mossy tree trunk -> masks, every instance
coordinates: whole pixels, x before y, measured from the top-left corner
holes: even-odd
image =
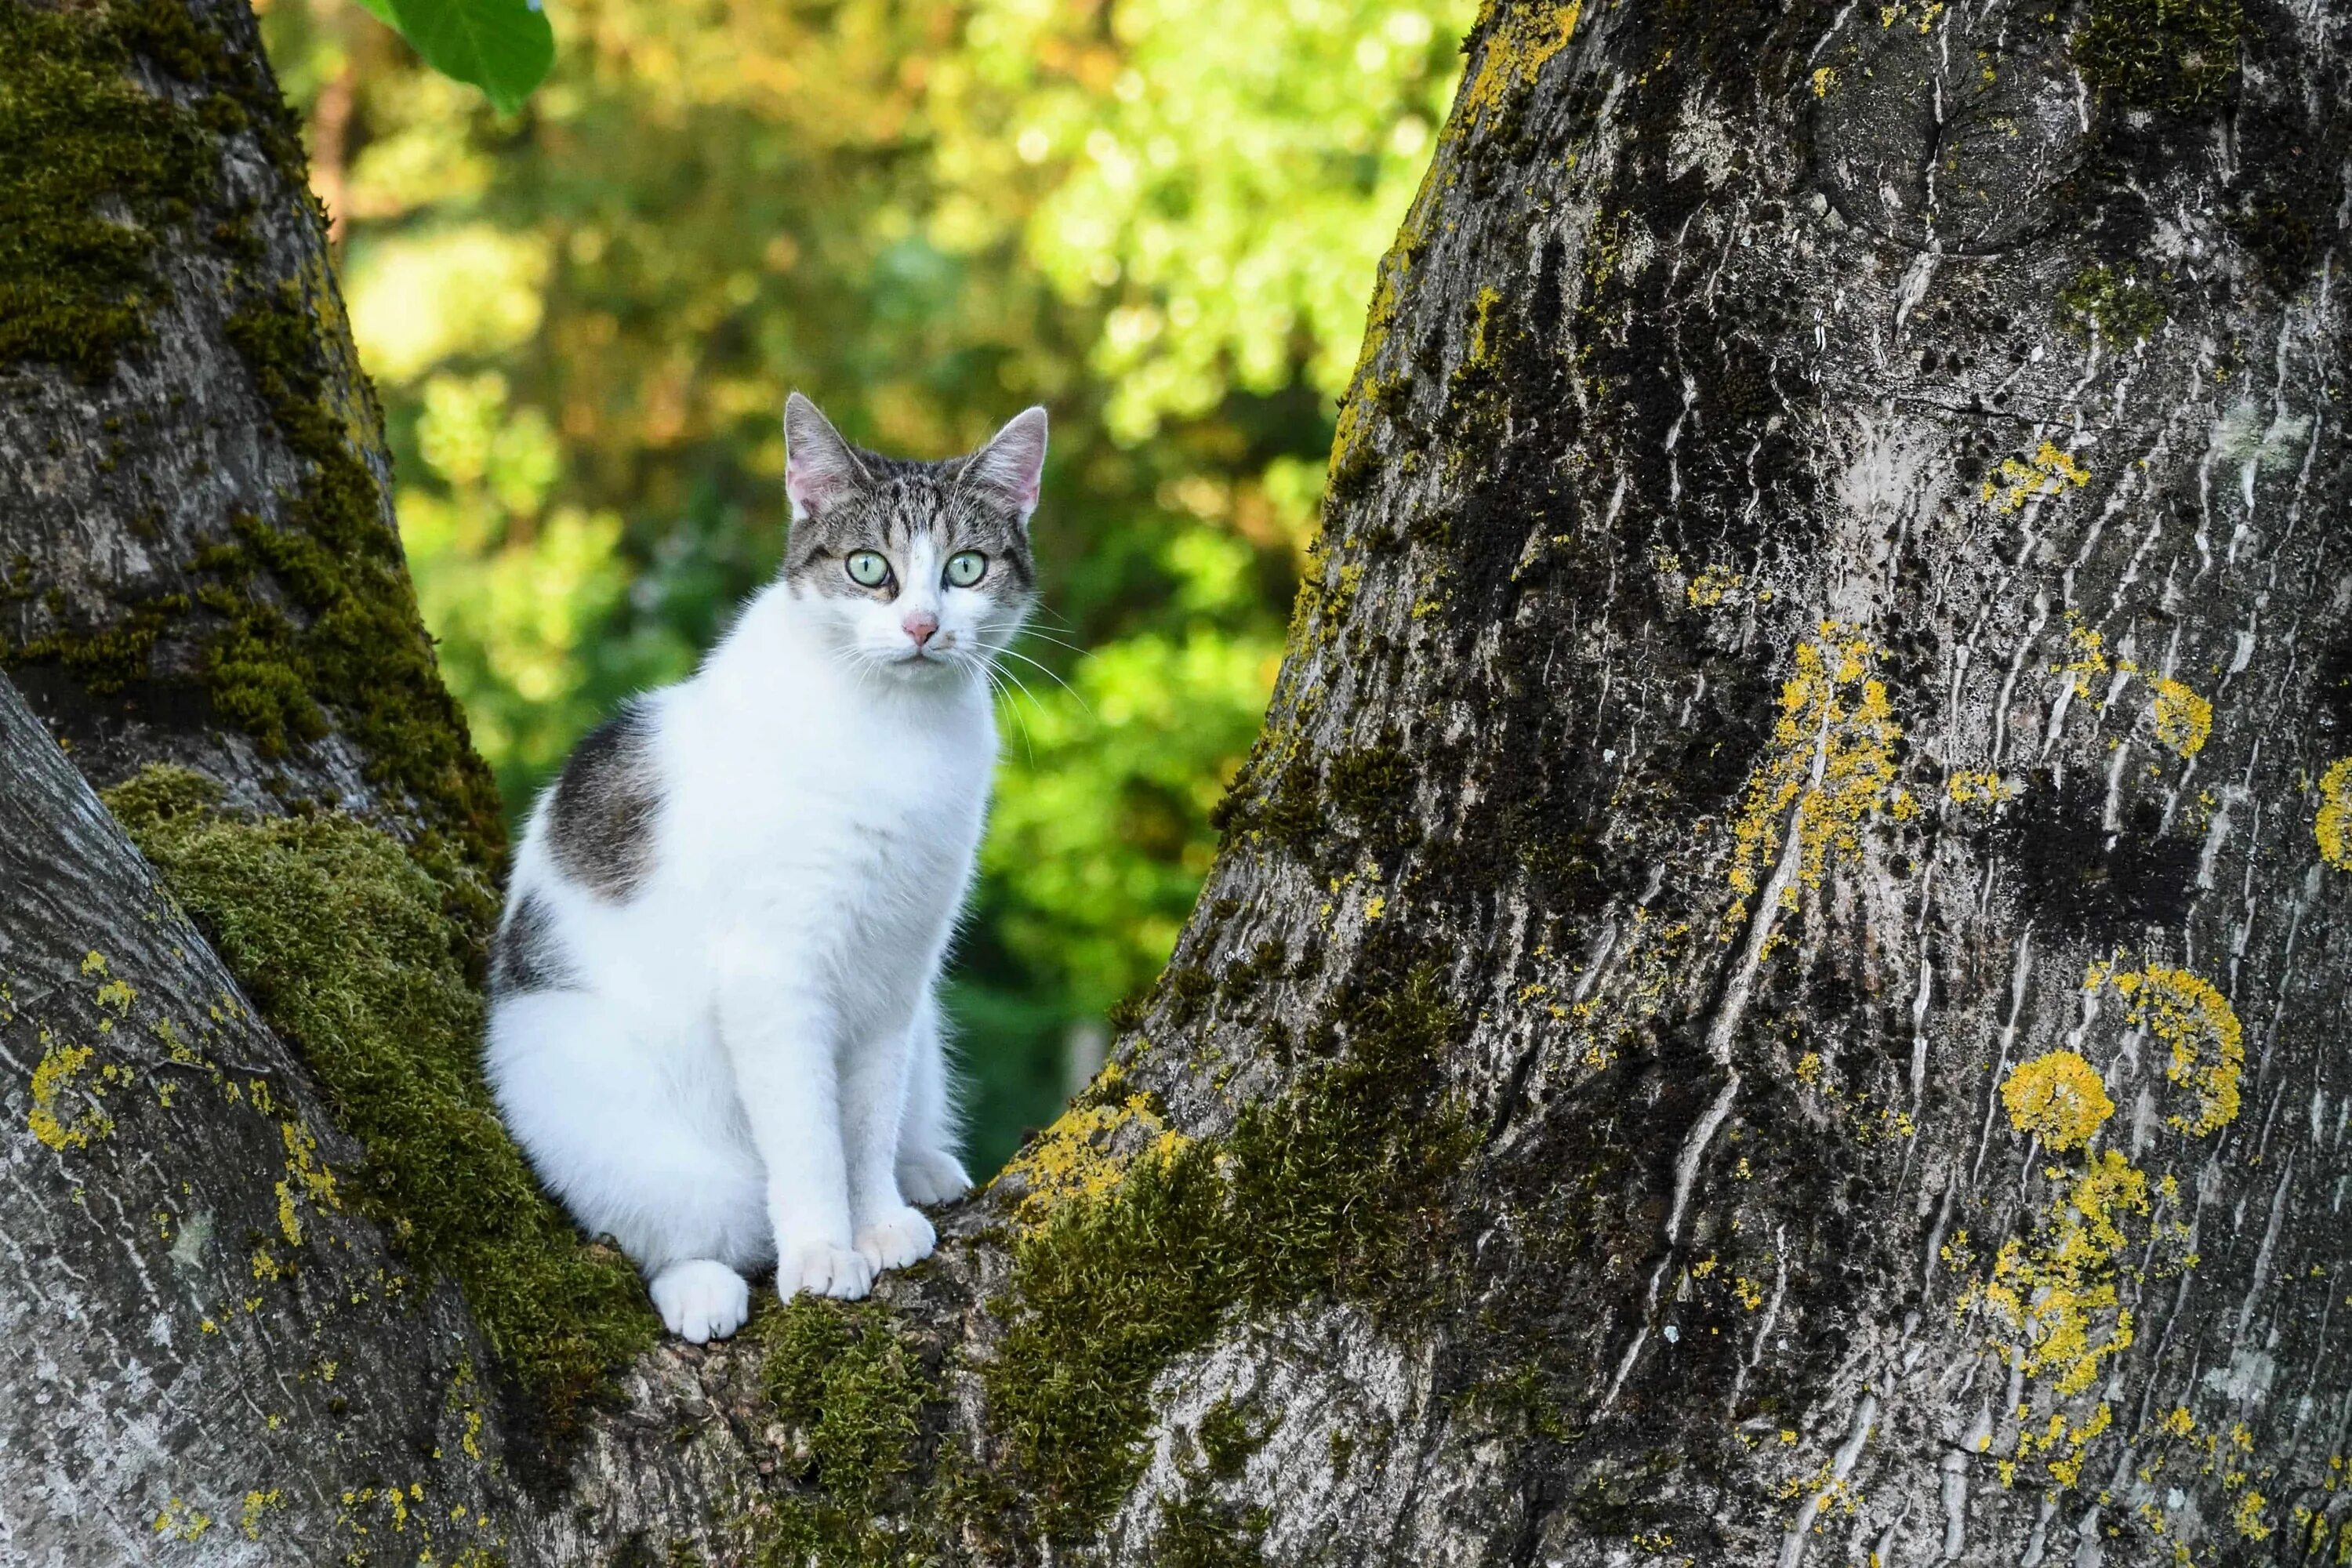
[[[265,1069],[289,1121],[321,1118],[277,1035],[206,1011],[228,984],[69,774],[4,703],[13,875],[57,891],[0,912],[16,1116],[11,1300],[35,1300],[54,1251],[93,1352],[13,1358],[0,1505],[38,1558],[313,1560],[494,1548],[514,1562],[799,1561],[2054,1563],[2333,1559],[2351,1535],[2352,1361],[2341,1023],[2352,996],[2352,531],[2344,407],[2351,55],[2342,16],[2317,3],[1691,4],[1490,6],[1428,182],[1382,271],[1286,668],[1196,918],[1100,1080],[982,1196],[947,1219],[942,1255],[861,1309],[767,1309],[732,1348],[646,1351],[555,1442],[529,1424],[544,1394],[472,1398],[500,1363],[449,1294],[404,1279],[370,1226],[306,1199],[297,1138],[247,1171],[251,1097],[163,1095],[170,1044]],[[395,773],[359,710],[328,689],[273,760],[215,688],[173,750],[108,705],[153,674],[206,686],[204,633],[164,629],[106,692],[56,643],[26,676],[100,783],[160,756],[212,772],[250,810],[288,767],[438,868],[429,783]],[[287,534],[360,560],[302,504],[325,447],[287,409],[322,396],[374,447],[332,311],[285,338],[311,379],[241,403],[250,442],[292,441],[228,537],[306,681],[330,679]],[[0,442],[7,521],[146,470],[173,496],[184,447],[126,427],[115,458],[79,424],[168,351],[128,338],[107,363],[14,365]],[[215,322],[173,345],[181,383],[260,386],[233,321],[251,262],[108,285]],[[198,214],[121,199],[201,257],[205,207],[248,162],[273,169],[274,222],[319,243],[283,149],[208,119]],[[352,1395],[271,1346],[340,1333],[401,1363]],[[153,65],[154,9],[111,9],[124,24],[139,93],[193,102],[197,77]],[[212,881],[181,894],[246,973],[268,957]],[[115,798],[167,868],[188,865],[150,782]],[[26,1391],[118,1423],[68,1455]],[[197,1209],[238,1230],[184,1278],[168,1259]],[[131,552],[131,511],[28,568]],[[204,9],[198,32],[257,73],[246,19]],[[310,1013],[289,1027],[332,1089]],[[281,1180],[304,1240],[279,1250]]]

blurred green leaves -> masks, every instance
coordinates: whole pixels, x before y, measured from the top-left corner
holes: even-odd
[[[315,178],[339,224],[352,327],[388,413],[404,538],[445,671],[518,814],[579,733],[633,690],[680,677],[772,572],[782,546],[781,401],[790,386],[810,393],[852,439],[912,456],[966,450],[1026,403],[1048,404],[1055,430],[1035,534],[1046,605],[1007,671],[997,805],[951,999],[977,1086],[975,1161],[991,1167],[1064,1093],[1063,1040],[1162,964],[1216,847],[1207,815],[1251,744],[1272,682],[1376,265],[1418,184],[1452,89],[1469,0],[565,0],[565,48],[520,120],[417,62],[347,0],[270,0],[263,23],[282,81],[309,115]]]
[[[363,8],[405,37],[425,62],[447,77],[479,88],[501,113],[513,113],[546,77],[555,59],[552,32],[540,0],[357,0]]]

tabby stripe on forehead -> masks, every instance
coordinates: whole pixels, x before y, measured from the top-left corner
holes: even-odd
[[[565,765],[550,803],[548,843],[562,872],[607,902],[625,902],[636,892],[652,872],[654,851],[653,827],[659,801],[652,754],[652,715],[642,708],[627,708],[584,736]]]
[[[851,598],[876,593],[849,580],[839,563],[859,549],[877,549],[904,560],[915,541],[928,537],[936,546],[940,564],[958,550],[977,549],[990,556],[991,568],[979,591],[1002,597],[1009,588],[1025,595],[1035,583],[1031,547],[1021,516],[964,480],[969,457],[927,461],[895,458],[861,448],[850,448],[862,480],[824,509],[793,522],[787,544],[784,577],[824,595]]]

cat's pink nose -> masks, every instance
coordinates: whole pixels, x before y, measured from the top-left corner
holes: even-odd
[[[937,616],[928,613],[917,613],[907,616],[902,622],[903,629],[919,649],[922,648],[937,630],[939,624]]]

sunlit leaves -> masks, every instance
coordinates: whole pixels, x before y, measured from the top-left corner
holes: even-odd
[[[679,677],[773,568],[783,539],[782,395],[799,386],[858,441],[915,455],[968,448],[1027,403],[1048,404],[1055,428],[1036,536],[1045,612],[1007,668],[1030,689],[1001,707],[1005,758],[975,915],[960,950],[957,1003],[990,1160],[1063,1092],[1055,1041],[1158,970],[1215,850],[1208,813],[1255,735],[1320,497],[1337,395],[1358,350],[1372,275],[1427,161],[1473,8],[1467,0],[1223,0],[1192,7],[1151,0],[562,0],[565,46],[525,120],[500,120],[339,0],[273,0],[262,18],[291,92],[313,104],[313,167],[344,228],[343,270],[356,336],[387,406],[404,535],[444,669],[517,808],[586,724],[642,686]]]
[[[1271,394],[1304,374],[1327,396],[1342,391],[1360,340],[1374,266],[1407,207],[1458,69],[1455,45],[1474,9],[1454,0],[1308,0],[1285,5],[1139,0],[1113,8],[1107,40],[1091,11],[987,0],[970,25],[975,79],[1009,96],[1007,120],[981,112],[950,123],[950,134],[987,136],[989,146],[951,146],[949,168],[976,186],[1018,182],[1022,164],[1047,174],[1050,186],[1024,224],[1024,250],[1066,297],[1104,310],[1091,366],[1111,382],[1110,428],[1121,441],[1147,440],[1166,419],[1200,417],[1234,391]]]
[[[501,112],[513,113],[547,76],[555,58],[552,32],[540,0],[357,0],[365,9],[404,37],[426,63],[450,78],[478,87]]]

